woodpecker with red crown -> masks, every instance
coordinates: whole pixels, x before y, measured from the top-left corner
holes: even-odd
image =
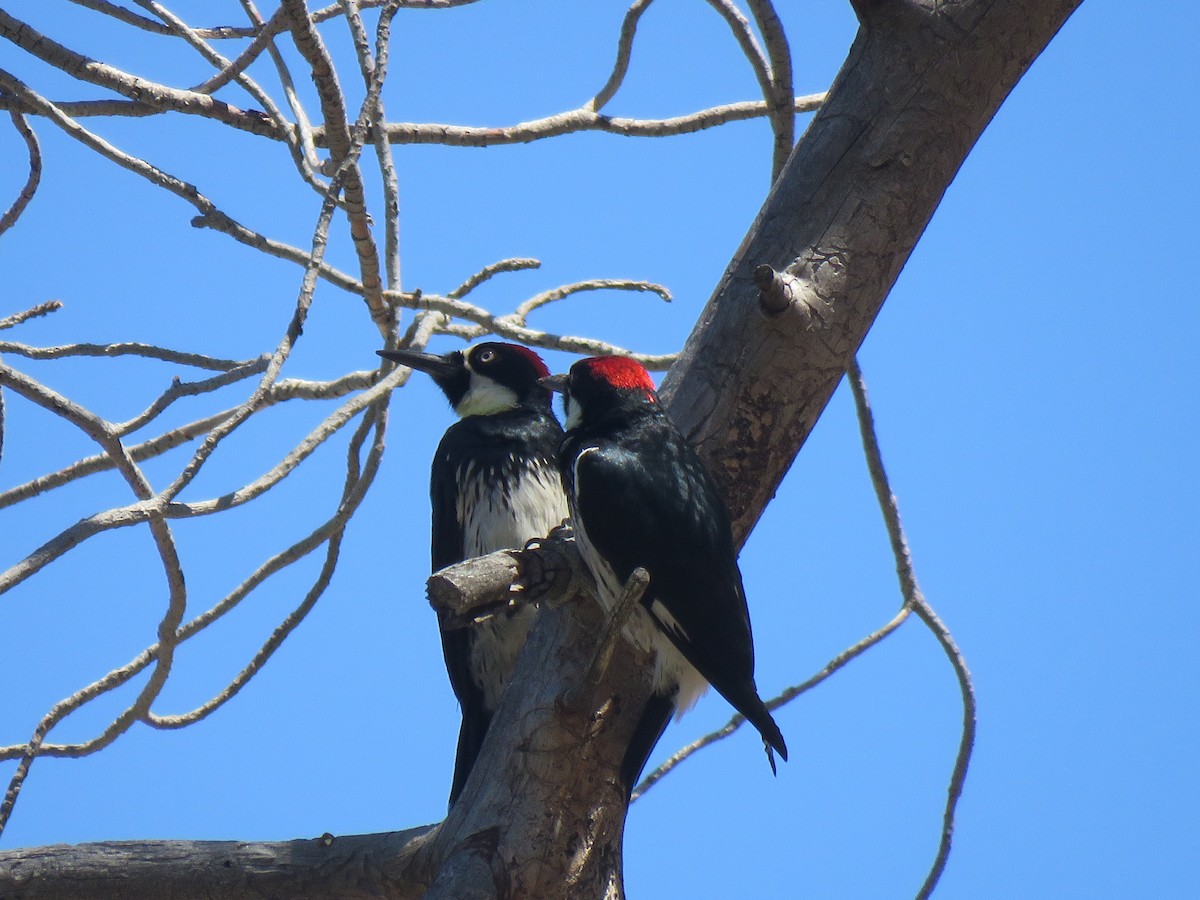
[[[736,556],[727,506],[709,472],[662,408],[647,370],[635,361],[619,357],[599,357],[577,361],[568,373],[542,381],[563,394],[567,433],[559,455],[577,546],[596,583],[602,603],[611,610],[632,572],[640,566],[650,574],[649,586],[624,630],[635,646],[654,655],[653,692],[625,756],[622,775],[630,792],[670,718],[688,712],[710,684],[760,731],[773,772],[773,751],[788,759],[784,738],[759,695],[754,680],[754,654],[748,609]]]
[[[430,488],[432,511],[432,565],[434,572],[465,559],[505,549],[522,549],[529,540],[545,536],[568,516],[567,506],[556,458],[564,431],[552,413],[550,391],[539,382],[550,373],[541,358],[530,349],[510,343],[488,342],[440,356],[411,350],[378,351],[382,357],[430,374],[460,418],[443,436],[432,463]],[[534,618],[535,608],[524,604],[465,628],[440,632],[449,679],[461,706],[462,718],[449,803],[455,804],[480,752],[483,740]]]

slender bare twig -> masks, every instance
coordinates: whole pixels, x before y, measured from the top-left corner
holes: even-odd
[[[377,380],[378,370],[350,372],[332,381],[314,382],[286,378],[273,385],[261,408],[295,399],[310,400],[337,399],[355,390],[362,390]],[[83,477],[112,468],[112,461],[105,453],[85,458],[54,472],[44,475],[0,493],[0,510]],[[205,434],[218,424],[232,416],[237,409],[228,409],[170,430],[154,438],[130,447],[128,452],[135,461],[141,461],[161,455]]]
[[[348,450],[347,484],[342,501],[334,515],[305,538],[268,560],[217,604],[178,629],[175,643],[183,643],[234,608],[241,600],[273,574],[311,552],[344,528],[374,477],[384,446],[384,422],[380,416],[387,396],[379,392],[368,408],[377,419],[376,435],[370,455],[360,478],[356,462],[364,427],[360,427]],[[155,643],[140,653],[131,661],[57,704],[45,721],[47,725],[43,732],[92,699],[125,683],[157,658],[161,643]],[[0,747],[0,760],[22,758],[26,755],[77,757],[87,755],[109,745],[133,720],[125,716],[112,723],[99,735],[89,741],[73,744],[41,744],[31,749],[29,744]],[[402,342],[406,346],[424,348],[432,331],[432,315],[421,314]],[[404,384],[411,373],[405,370],[393,373],[392,381],[395,385]],[[170,720],[151,716],[151,723],[171,727]],[[239,688],[247,678],[238,680]]]
[[[139,5],[158,16],[174,33],[181,37],[222,74],[228,73],[228,80],[235,80],[263,109],[275,124],[279,135],[284,142],[302,179],[319,194],[323,195],[328,187],[317,176],[298,139],[292,126],[267,93],[252,79],[209,45],[197,32],[163,6],[153,0],[135,0]],[[206,82],[192,90],[198,93],[212,93],[220,84],[215,87]],[[261,32],[255,44],[270,47],[270,39]],[[243,69],[254,58],[244,54]],[[219,82],[219,78],[209,80]],[[282,15],[281,9],[276,15]]]
[[[381,91],[372,89],[374,84],[382,84],[389,50],[387,24],[396,11],[397,3],[389,4],[382,15],[377,31],[375,54],[373,59],[359,9],[359,0],[341,0],[358,58],[365,86],[376,98],[371,113],[371,133],[381,176],[385,203],[385,240],[384,261],[387,286],[390,290],[400,290],[399,219],[399,180],[383,125],[386,120]]]
[[[773,5],[769,0],[747,0],[747,4],[758,25],[766,47],[766,53],[769,61],[770,91],[766,97],[771,109],[769,117],[771,122],[774,139],[772,162],[772,183],[779,176],[795,142],[795,125],[792,99],[794,90],[790,49],[783,26]]]
[[[290,322],[275,350],[262,377],[252,394],[232,416],[212,429],[176,478],[159,496],[168,503],[192,481],[219,444],[243,422],[257,411],[265,401],[284,364],[301,335],[313,300],[319,268],[327,248],[329,228],[337,205],[336,199],[353,158],[346,159],[332,178],[326,198],[322,206],[312,238],[312,248]]]
[[[0,217],[0,234],[2,234],[15,224],[33,198],[40,182],[42,167],[42,158],[37,136],[29,126],[23,114],[15,109],[9,109],[10,119],[27,146],[29,172],[25,183],[11,205]]]
[[[763,117],[769,113],[769,104],[761,99],[714,106],[686,115],[662,119],[638,119],[607,116],[585,107],[514,125],[497,127],[412,123],[390,123],[386,126],[389,141],[402,144],[431,144],[465,147],[486,147],[527,143],[563,135],[591,131],[627,136],[660,137],[690,134],[734,122]],[[794,97],[795,113],[813,112],[825,99],[824,92]],[[318,144],[322,146],[326,138],[320,128],[314,133]]]
[[[383,438],[386,427],[386,400],[378,401],[367,412],[351,440],[348,452],[347,475],[342,497],[335,515],[329,522],[326,555],[319,574],[302,601],[276,628],[250,661],[224,689],[200,706],[186,713],[164,716],[149,711],[143,719],[151,726],[164,729],[182,728],[206,717],[235,696],[257,674],[287,637],[299,626],[325,591],[336,569],[345,528],[374,479],[384,447]],[[359,453],[368,433],[373,427],[376,436],[363,472],[359,473]]]
[[[140,414],[122,423],[114,424],[114,430],[118,436],[123,437],[142,428],[172,405],[175,401],[184,397],[197,396],[243,380],[264,371],[269,359],[265,356],[244,365],[200,381],[192,382],[183,382],[177,377],[172,381],[171,385]]]
[[[62,302],[58,300],[50,300],[36,305],[26,310],[0,319],[0,330],[4,330],[18,325],[30,319],[50,314],[62,308]],[[0,349],[4,346],[1,342]],[[1,349],[0,352],[8,352]]]
[[[0,8],[0,35],[31,55],[77,79],[111,90],[127,98],[160,110],[171,110],[213,119],[236,128],[279,140],[282,136],[270,118],[255,110],[244,110],[206,94],[174,88],[147,80],[91,59],[62,45]]]
[[[158,627],[160,648],[149,678],[123,717],[123,721],[143,716],[166,682],[173,662],[175,635],[186,608],[186,588],[182,567],[172,533],[158,506],[152,503],[153,491],[148,481],[108,423],[59,394],[34,383],[0,363],[0,382],[65,418],[98,443],[111,459],[140,503],[147,504],[147,521],[165,573],[168,590],[167,605]],[[0,834],[6,825],[40,745],[53,723],[56,707],[36,728],[9,783],[4,799],[0,804]]]
[[[361,143],[352,135],[344,99],[334,63],[319,32],[311,20],[305,0],[282,0],[281,6],[288,11],[292,36],[297,48],[306,61],[320,101],[333,165],[343,169],[343,196],[352,239],[358,259],[365,300],[373,318],[385,336],[391,327],[392,308],[383,303],[378,253],[371,231],[362,176],[357,160]],[[370,111],[378,100],[378,86],[373,86],[364,105],[363,115],[369,123]]]
[[[852,660],[894,632],[909,616],[910,610],[905,606],[887,623],[831,659],[823,668],[805,681],[788,688],[766,702],[768,709],[773,711],[785,705],[795,698],[817,686]],[[678,750],[644,778],[631,795],[631,802],[639,798],[671,771],[697,752],[712,744],[729,737],[747,721],[740,713],[735,715],[721,728],[707,734]]]
[[[284,15],[283,9],[278,7],[270,23],[256,23],[255,28],[257,32],[252,40],[237,57],[224,66],[215,74],[205,81],[191,88],[198,93],[213,94],[242,73],[265,51],[272,47],[272,40],[276,31],[284,29],[282,21],[276,23],[276,19],[281,19]],[[199,38],[204,37],[202,29],[192,29],[192,34]]]
[[[627,73],[632,51],[632,46],[640,19],[653,0],[635,0],[625,14],[618,39],[616,59],[609,78],[592,100],[584,107],[594,112],[598,112],[609,102],[619,89]]]
[[[633,291],[654,293],[667,302],[672,301],[672,295],[665,286],[655,283],[638,280],[616,279],[594,279],[565,285],[540,293],[518,305],[512,313],[500,318],[523,326],[528,315],[535,310],[550,303],[556,302],[572,295],[584,292],[607,290]]]
[[[173,34],[169,28],[156,21],[140,16],[107,0],[70,0],[75,4],[105,13],[123,22],[154,34],[169,36]],[[225,39],[254,37],[263,33],[262,29],[232,26],[215,26],[195,29],[196,33],[206,39]],[[417,9],[446,9],[473,4],[479,0],[397,0],[400,8]],[[311,14],[314,22],[322,22],[339,15],[339,6],[329,6],[315,11]],[[286,29],[286,23],[276,22],[273,17],[265,32],[269,36],[275,36]],[[358,0],[361,8],[377,8],[390,0]]]
[[[854,397],[867,464],[891,542],[905,604],[912,609],[930,629],[950,660],[960,687],[963,707],[963,723],[958,750],[948,789],[940,841],[936,857],[917,898],[928,898],[940,880],[951,849],[957,803],[963,788],[974,744],[977,706],[971,677],[964,658],[950,633],[925,598],[917,582],[906,537],[900,520],[897,501],[888,484],[876,435],[873,416],[867,396],[865,382],[856,359],[852,357],[847,367],[847,373]]]
[[[508,258],[485,266],[462,282],[459,286],[448,293],[447,297],[454,300],[458,300],[467,295],[477,287],[498,274],[502,273],[536,269],[541,267],[540,260],[529,258]]]
[[[125,23],[151,33],[162,35],[172,35],[171,29],[156,21],[141,16],[106,0],[71,0],[74,4],[101,12]],[[223,39],[254,36],[253,30],[228,26],[216,26],[195,30],[200,36],[209,39]]]
[[[709,4],[725,20],[752,69],[765,102],[769,108],[774,106],[774,97],[771,67],[766,55],[758,43],[748,20],[731,0],[706,0]]]
[[[233,220],[194,186],[124,152],[87,129],[4,70],[0,70],[0,88],[15,95],[81,143],[113,162],[192,204],[201,214],[191,221],[196,227],[209,227],[227,234],[240,242],[259,250],[304,266],[315,265],[325,279],[352,292],[356,286],[362,291],[362,287],[349,276],[332,269],[302,250],[275,242]]]
[[[427,123],[390,123],[384,127],[390,143],[454,146],[459,147],[485,147],[527,143],[569,134],[591,131],[631,137],[666,137],[690,134],[735,122],[761,118],[769,114],[770,106],[766,101],[758,100],[719,105],[681,116],[662,119],[637,119],[602,115],[586,107],[511,126],[463,126]],[[53,105],[65,115],[75,118],[124,116],[141,117],[161,114],[164,110],[136,101],[104,100],[74,101],[55,101]],[[793,109],[797,114],[815,111],[824,102],[825,92],[794,97]],[[21,97],[9,98],[0,93],[0,109],[16,108],[23,112],[42,115],[42,111],[29,104]],[[318,146],[327,146],[323,128],[312,129],[312,140]],[[263,130],[245,127],[258,135]],[[264,134],[280,140],[280,135]]]
[[[20,343],[3,341],[0,345],[0,353],[9,353],[37,360],[46,360],[70,357],[98,357],[113,358],[130,355],[170,362],[212,371],[226,372],[253,364],[258,360],[231,360],[175,350],[137,342],[123,342],[107,344],[71,344],[48,347],[34,347]],[[61,306],[58,301],[50,301],[46,306],[56,303]]]
[[[267,48],[277,72],[288,105],[292,112],[298,141],[308,168],[314,171],[320,170],[321,161],[316,151],[311,123],[297,91],[288,64],[272,39]],[[287,12],[281,5],[269,21],[264,21],[252,0],[239,0],[249,19],[261,29],[261,33],[272,37],[287,30]]]

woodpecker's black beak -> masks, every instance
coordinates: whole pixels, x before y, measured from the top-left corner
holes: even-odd
[[[462,357],[461,353],[453,353],[443,356],[407,349],[376,351],[381,357],[429,374],[436,379],[451,379],[463,369]]]
[[[567,374],[558,374],[544,377],[539,379],[539,384],[551,391],[565,394],[567,391]]]

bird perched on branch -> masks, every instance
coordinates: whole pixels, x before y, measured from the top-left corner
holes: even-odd
[[[756,690],[751,626],[726,503],[696,453],[666,415],[647,371],[634,360],[602,356],[577,361],[568,372],[542,381],[563,394],[567,433],[559,454],[578,550],[596,582],[601,601],[611,610],[631,574],[640,566],[649,574],[649,585],[624,630],[635,645],[654,655],[653,692],[626,754],[622,774],[630,792],[672,714],[683,715],[711,685],[757,728],[762,737],[771,767],[775,770],[774,751],[787,760],[784,738]]]
[[[530,349],[510,343],[488,342],[440,356],[411,350],[378,351],[382,357],[430,374],[460,418],[443,436],[432,463],[430,488],[432,511],[432,565],[434,572],[462,560],[506,549],[522,549],[529,540],[545,536],[567,517],[567,505],[557,465],[557,452],[564,432],[552,412],[550,391],[538,382],[550,373],[540,357]],[[478,756],[484,738],[535,615],[533,606],[522,605],[464,628],[440,632],[449,679],[463,712],[449,802],[451,807],[458,798]]]

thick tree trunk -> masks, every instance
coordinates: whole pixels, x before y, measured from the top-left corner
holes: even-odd
[[[856,0],[862,28],[827,100],[798,145],[662,387],[673,418],[699,445],[727,492],[739,541],[744,541],[814,424],[960,165],[999,105],[1081,0]],[[0,855],[0,896],[119,898],[417,896],[566,898],[620,896],[625,801],[616,779],[623,747],[646,693],[638,660],[622,642],[601,683],[571,692],[588,666],[601,616],[591,601],[574,601],[541,614],[464,795],[446,821],[434,829],[270,845],[202,842],[121,843],[11,851]],[[768,315],[760,301],[758,284],[767,285],[767,306],[783,309]]]

